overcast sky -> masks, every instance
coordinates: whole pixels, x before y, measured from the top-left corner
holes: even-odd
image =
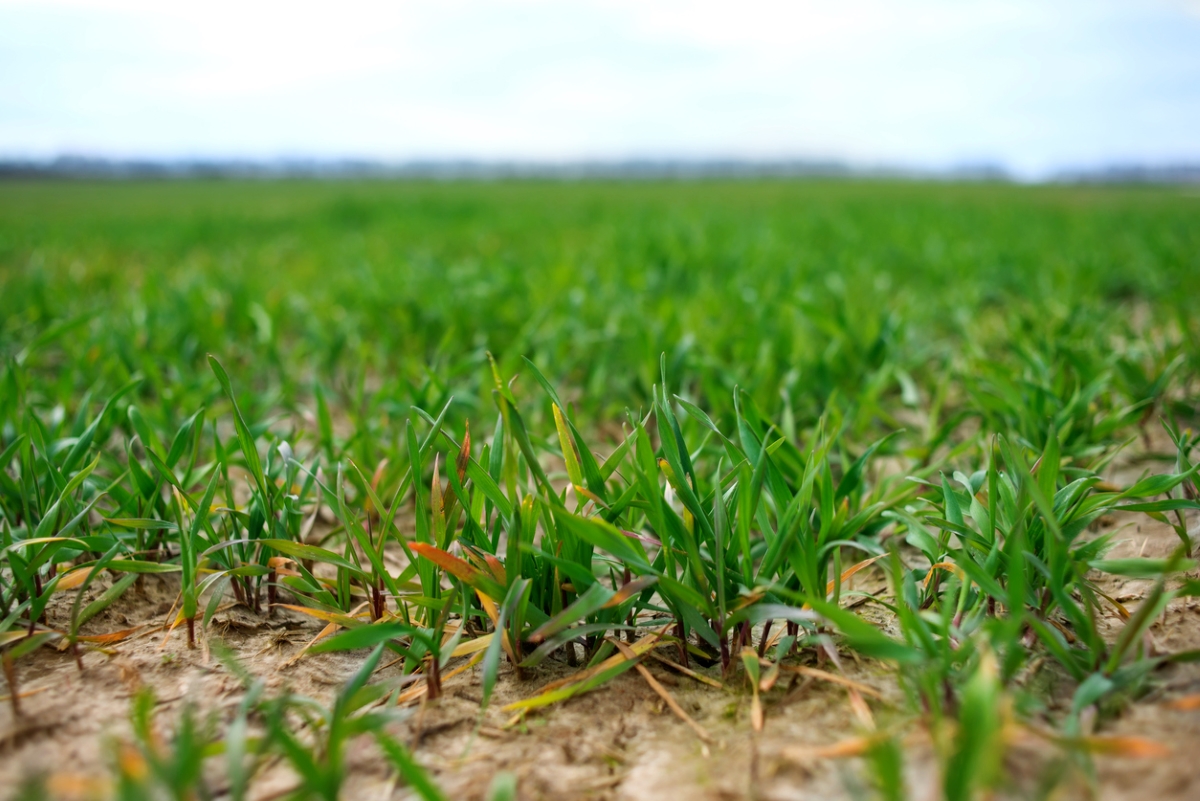
[[[0,0],[0,156],[41,158],[64,153],[119,157],[310,157],[534,159],[658,157],[835,158],[855,163],[939,167],[993,161],[1030,176],[1061,167],[1120,162],[1200,162],[1200,0],[897,0],[676,2],[672,0],[557,1],[264,3],[251,0],[88,0],[36,2]]]

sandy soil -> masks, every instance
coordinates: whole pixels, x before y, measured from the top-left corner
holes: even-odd
[[[783,679],[764,697],[766,724],[756,736],[750,722],[751,696],[739,677],[725,689],[714,689],[649,660],[648,669],[711,736],[707,744],[676,717],[637,671],[630,671],[596,691],[530,715],[515,726],[500,708],[571,672],[565,665],[552,659],[521,681],[505,667],[485,721],[479,721],[480,674],[473,668],[449,680],[442,700],[412,705],[394,728],[438,778],[449,798],[480,799],[498,770],[517,774],[521,798],[654,799],[747,799],[857,798],[869,790],[859,760],[816,757],[804,750],[837,743],[863,734],[862,711],[856,712],[845,689],[821,680]],[[85,652],[82,675],[69,654],[46,648],[20,662],[24,718],[15,721],[7,703],[0,705],[0,787],[13,789],[32,774],[54,775],[63,797],[90,797],[112,756],[114,742],[128,735],[129,701],[140,686],[152,686],[159,700],[158,723],[167,732],[187,702],[227,720],[242,696],[241,684],[203,647],[188,651],[182,630],[166,637],[161,628],[179,588],[171,578],[146,576],[142,585],[86,625],[84,633],[99,634],[141,626],[138,633],[121,642]],[[1103,799],[1200,798],[1200,767],[1192,761],[1200,750],[1200,708],[1180,708],[1179,699],[1200,693],[1200,665],[1184,664],[1159,670],[1150,693],[1099,724],[1100,733],[1145,737],[1171,748],[1169,755],[1146,758],[1107,756],[1096,760],[1098,796]],[[206,639],[226,642],[273,689],[287,688],[327,701],[362,662],[359,653],[294,656],[322,627],[318,621],[281,609],[266,619],[238,606],[218,613]],[[412,797],[368,742],[351,747],[352,775],[345,798],[383,799]],[[881,665],[842,655],[843,674],[880,692],[881,699],[867,699],[872,716],[883,726],[903,723],[905,705],[894,677]],[[1151,628],[1152,645],[1165,653],[1200,648],[1200,600],[1179,598]],[[1166,556],[1179,543],[1172,529],[1142,517],[1105,521],[1122,539],[1112,556]],[[937,798],[938,782],[929,736],[914,722],[904,728],[907,776],[912,798]],[[1016,737],[1007,763],[1015,797],[1031,792],[1054,750],[1033,737]],[[281,765],[269,765],[255,789],[255,799],[279,798],[296,785]],[[1105,590],[1133,609],[1147,588],[1146,582],[1101,578]],[[1110,471],[1113,482],[1132,481],[1147,465],[1128,459]],[[1088,797],[1087,782],[1073,780],[1059,797]],[[69,613],[66,593],[50,607],[51,625]],[[1056,687],[1050,711],[1069,703],[1071,686]],[[397,676],[397,667],[381,669],[379,679]],[[880,579],[863,575],[864,585]]]

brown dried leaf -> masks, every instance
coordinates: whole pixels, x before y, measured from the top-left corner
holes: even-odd
[[[755,732],[762,733],[765,723],[764,713],[759,694],[756,689],[752,696],[751,707],[751,718],[752,726]]]
[[[1093,735],[1070,741],[1070,743],[1079,745],[1091,753],[1137,758],[1158,758],[1168,756],[1172,753],[1172,749],[1166,745],[1147,738],[1132,736],[1109,736]]]
[[[785,671],[797,673],[850,688],[862,694],[878,699],[882,699],[881,693],[870,686],[854,681],[843,676],[819,669],[797,665],[784,665],[780,668]]]
[[[94,570],[94,567],[85,567],[72,570],[60,576],[53,592],[60,592],[77,588],[84,583]]]
[[[1168,708],[1181,711],[1191,711],[1200,709],[1200,694],[1192,694],[1175,699],[1166,703],[1165,706]]]
[[[661,654],[656,651],[652,651],[649,655],[656,660],[669,667],[673,670],[700,682],[718,689],[725,689],[725,685],[719,681],[710,677],[700,674],[688,668],[682,666]]]
[[[471,440],[469,426],[469,420],[465,424],[465,431],[461,447],[456,459],[456,469],[460,484],[465,480],[466,472],[470,461],[471,445]]]
[[[840,576],[839,582],[844,584],[847,580],[860,571],[871,565],[885,554],[881,554],[859,562],[847,568]],[[835,587],[835,581],[829,581],[827,585],[826,596],[830,595],[833,591]]]
[[[806,761],[818,759],[836,759],[863,756],[879,739],[878,735],[849,738],[826,746],[793,746],[782,749],[780,753],[786,758],[798,761]]]

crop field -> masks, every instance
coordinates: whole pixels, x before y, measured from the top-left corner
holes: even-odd
[[[1200,792],[1200,601],[1200,193],[1178,188],[1058,187],[861,181],[397,183],[218,181],[0,183],[0,784],[19,799],[389,799],[1196,798]]]

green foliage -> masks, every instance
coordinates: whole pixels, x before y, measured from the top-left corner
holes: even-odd
[[[172,798],[201,787],[203,761],[223,753],[232,797],[243,797],[263,759],[283,757],[305,782],[297,797],[337,798],[348,743],[365,734],[424,799],[440,794],[374,707],[394,689],[370,680],[384,650],[397,654],[405,681],[420,672],[431,700],[455,660],[480,660],[485,714],[506,661],[519,674],[556,657],[597,670],[525,704],[530,709],[589,690],[626,670],[611,640],[673,633],[682,659],[756,675],[773,624],[787,625],[772,670],[795,649],[848,648],[896,667],[913,704],[939,733],[945,795],[968,799],[1001,787],[1004,734],[1037,671],[1058,671],[1079,686],[1062,730],[1074,743],[1083,711],[1144,688],[1154,667],[1179,655],[1146,654],[1143,635],[1170,599],[1198,591],[1175,577],[1194,566],[1188,516],[1198,508],[1196,319],[1180,305],[1200,289],[1200,242],[1192,205],[1166,191],[783,183],[605,186],[601,185],[0,185],[0,615],[0,640],[15,710],[18,662],[62,635],[78,650],[87,622],[149,572],[177,579],[190,644],[229,598],[265,616],[282,604],[339,628],[309,650],[370,653],[331,706],[254,686],[222,737],[186,716],[168,746],[156,739],[148,697],[134,707],[139,772],[117,771],[133,798],[147,781]],[[1177,531],[1179,552],[1163,559],[1111,559],[1098,523],[1114,513],[1150,516]],[[1119,450],[1163,421],[1174,448],[1169,467],[1117,488],[1102,479]],[[1152,579],[1152,591],[1111,638],[1098,621],[1114,603],[1097,583],[1103,573]],[[881,797],[904,797],[901,739],[887,732],[871,736],[867,759]],[[868,596],[848,584],[859,569],[886,573],[888,592]],[[45,620],[53,593],[75,587],[68,621]],[[845,603],[872,601],[896,624],[889,633]],[[512,778],[498,778],[492,797],[515,797]]]

